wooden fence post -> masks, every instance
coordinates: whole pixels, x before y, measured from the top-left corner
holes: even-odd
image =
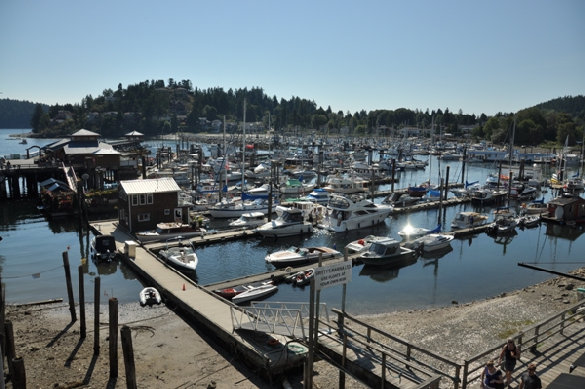
[[[100,276],[96,277],[95,276],[94,295],[94,355],[99,354],[99,348],[100,350],[99,341],[99,325],[100,303]]]
[[[68,252],[64,251],[62,254],[63,262],[65,272],[69,304],[71,315],[71,321],[74,322],[77,320],[74,300],[70,268],[69,263]]]
[[[85,306],[84,285],[84,281],[83,268],[80,264],[78,268],[79,280],[79,292],[80,320],[80,338],[86,338],[86,327]]]
[[[121,341],[122,345],[123,357],[124,362],[127,387],[129,389],[137,389],[136,379],[136,375],[132,342],[131,334],[131,330],[128,326],[124,325],[121,329]]]
[[[110,373],[110,378],[114,378],[118,377],[118,302],[116,298],[109,298],[109,351]]]

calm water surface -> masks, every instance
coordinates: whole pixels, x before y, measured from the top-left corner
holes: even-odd
[[[454,301],[461,303],[488,297],[527,286],[551,278],[551,274],[531,270],[518,266],[519,262],[535,263],[539,266],[563,272],[584,266],[585,240],[580,237],[585,230],[543,224],[535,229],[517,230],[517,234],[508,240],[497,240],[485,234],[453,240],[451,251],[438,258],[420,258],[412,265],[397,270],[369,272],[360,265],[353,267],[352,280],[347,286],[347,310],[355,314],[385,312],[397,309],[445,306]],[[86,261],[90,236],[80,229],[76,219],[61,219],[47,220],[37,212],[35,201],[11,201],[0,204],[0,267],[2,279],[6,287],[6,299],[8,303],[27,302],[55,298],[67,298],[62,256],[62,252],[68,252],[76,299],[78,270],[80,265],[85,277],[85,300],[92,301],[94,278],[100,275],[104,302],[108,297],[116,297],[121,302],[136,302],[142,286],[131,271],[120,263],[96,266],[92,261]],[[342,249],[345,244],[368,234],[387,235],[398,239],[397,233],[408,223],[418,227],[434,228],[440,219],[447,227],[457,211],[475,209],[470,204],[447,208],[439,219],[439,210],[432,210],[410,215],[392,216],[383,225],[342,234],[336,234],[319,230],[309,236],[264,240],[257,238],[201,247],[197,251],[199,259],[197,281],[203,285],[256,273],[270,272],[274,269],[263,260],[267,253],[294,245],[323,245]],[[450,165],[450,181],[461,181],[460,162],[454,161],[440,164],[433,158],[431,169],[401,173],[399,187],[422,182],[435,174],[433,181],[437,183],[439,169],[444,175],[445,166]],[[282,284],[276,294],[270,297],[270,301],[308,302],[309,288],[294,288],[288,284]],[[21,152],[37,140],[29,140],[27,146],[5,138],[16,130],[0,130],[0,155]],[[343,287],[337,286],[322,290],[320,299],[331,307],[340,307]],[[470,166],[467,176],[468,181],[484,180],[488,173],[496,171],[493,166]],[[210,227],[219,229],[223,225],[219,223]],[[491,208],[475,210],[490,212]],[[551,193],[543,193],[546,198],[550,198]]]

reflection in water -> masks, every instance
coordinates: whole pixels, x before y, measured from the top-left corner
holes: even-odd
[[[430,252],[423,252],[421,255],[422,258],[427,259],[438,259],[453,251],[453,249],[451,245],[448,246],[439,250],[435,250]],[[426,265],[426,260],[425,262],[425,267]]]
[[[585,232],[585,228],[582,226],[572,226],[564,225],[553,223],[546,223],[546,235],[548,236],[574,241],[578,238]]]
[[[417,255],[406,255],[397,265],[377,266],[370,266],[364,265],[362,269],[359,274],[361,276],[369,276],[373,280],[380,282],[385,282],[393,279],[397,277],[400,269],[405,267],[410,266],[417,262]]]

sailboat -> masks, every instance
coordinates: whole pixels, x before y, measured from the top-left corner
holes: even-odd
[[[245,175],[244,171],[245,165],[245,161],[246,139],[245,135],[246,117],[246,101],[244,98],[243,123],[242,159],[242,170],[241,174],[242,180],[242,197],[239,199],[225,199],[208,208],[208,212],[212,218],[238,218],[246,213],[255,212],[261,212],[265,215],[267,215],[269,211],[269,205],[267,199],[258,199],[251,201],[244,200],[243,197],[245,186]]]

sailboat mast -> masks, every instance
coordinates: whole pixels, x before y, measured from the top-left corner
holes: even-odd
[[[241,188],[242,194],[244,193],[245,177],[245,153],[246,139],[245,141],[246,134],[245,130],[246,124],[246,100],[244,97],[243,114],[243,128],[242,149],[242,161],[241,182]]]

